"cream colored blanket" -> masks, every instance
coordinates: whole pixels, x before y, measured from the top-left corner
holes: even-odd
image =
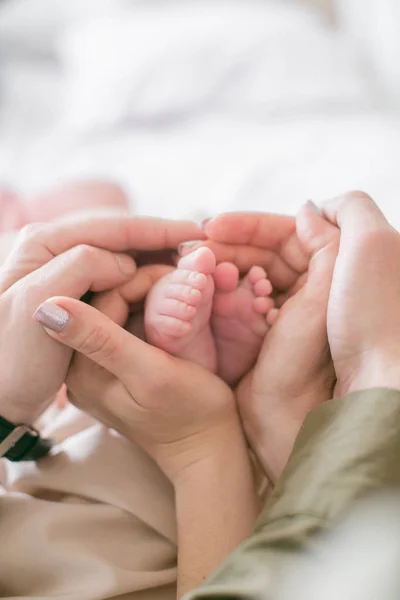
[[[96,600],[113,598],[139,600],[167,600],[175,598],[176,566],[176,528],[173,489],[156,465],[140,449],[69,405],[61,414],[51,415],[51,424],[46,433],[55,436],[59,441],[52,455],[36,464],[28,463],[13,464],[5,461],[1,463],[0,510],[0,598],[36,599]]]

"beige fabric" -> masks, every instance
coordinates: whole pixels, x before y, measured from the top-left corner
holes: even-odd
[[[0,598],[62,598],[66,600],[93,600],[115,598],[122,600],[171,600],[175,598],[176,567],[176,528],[173,489],[157,467],[140,449],[70,406],[60,415],[51,414],[54,426],[46,428],[61,441],[51,456],[37,463],[12,464],[4,460],[1,465],[0,510]]]

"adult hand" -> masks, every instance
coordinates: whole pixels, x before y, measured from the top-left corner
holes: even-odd
[[[182,244],[181,255],[185,255],[191,252],[201,245],[205,245],[211,248],[215,254],[218,262],[228,261],[236,264],[241,272],[245,273],[254,265],[260,265],[266,270],[275,290],[285,293],[293,287],[306,272],[308,268],[309,257],[300,243],[296,234],[296,223],[293,217],[275,214],[255,213],[226,213],[208,221],[204,225],[204,231],[209,239],[205,242],[190,242]]]
[[[237,391],[238,403],[247,437],[261,464],[273,483],[277,480],[286,463],[299,430],[306,415],[315,406],[332,397],[334,378],[334,373],[329,351],[326,326],[328,301],[333,270],[338,249],[339,231],[314,212],[310,204],[300,210],[297,220],[297,240],[309,261],[308,275],[303,287],[285,302],[276,321],[267,336],[255,368],[240,384]],[[265,217],[260,216],[260,228]]]
[[[182,241],[201,236],[198,226],[192,223],[108,215],[89,218],[85,215],[50,224],[29,226],[22,231],[14,249],[0,271],[0,318],[2,325],[0,337],[0,382],[0,415],[15,423],[33,423],[47,407],[65,379],[72,353],[70,349],[50,339],[39,325],[32,320],[31,315],[44,300],[58,292],[79,299],[87,290],[102,291],[119,286],[132,277],[136,269],[134,260],[120,252],[134,249],[139,251],[173,248]]]
[[[42,323],[50,336],[77,351],[67,381],[68,389],[72,394],[74,403],[103,422],[139,444],[153,457],[172,480],[193,460],[191,444],[195,441],[194,455],[199,447],[207,447],[208,441],[222,438],[225,430],[231,428],[231,423],[238,420],[232,391],[219,378],[195,364],[174,357],[144,342],[121,327],[126,319],[126,310],[121,303],[110,303],[107,295],[97,298],[93,307],[71,298],[55,297],[44,303],[39,310]],[[147,285],[143,283],[152,267],[142,267],[127,289],[132,288],[129,300],[127,291],[120,294],[126,305],[137,301]],[[52,315],[56,315],[56,323],[63,325],[55,327]]]
[[[57,297],[45,302],[41,309],[41,322],[54,330],[47,329],[49,335],[76,350],[67,383],[76,404],[142,447],[150,454],[174,485],[177,520],[178,546],[178,598],[197,586],[250,534],[259,510],[249,458],[232,391],[216,376],[196,364],[178,359],[144,342],[121,327],[126,321],[127,306],[139,302],[159,273],[160,266],[151,265],[140,268],[132,281],[120,289],[94,298],[94,305],[109,316],[76,300]],[[64,326],[54,328],[53,317],[55,313]],[[110,302],[110,296],[118,293],[120,302]]]
[[[400,333],[400,234],[392,228],[371,198],[362,192],[353,192],[323,204],[324,216],[341,229],[340,248],[335,268],[328,308],[328,333],[332,356],[338,380],[335,395],[340,396],[356,390],[377,387],[400,388],[400,351],[399,347]]]

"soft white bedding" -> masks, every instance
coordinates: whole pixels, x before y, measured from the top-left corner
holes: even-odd
[[[348,188],[363,188],[374,195],[393,222],[400,227],[400,210],[396,196],[400,187],[400,117],[388,111],[376,88],[374,78],[349,39],[326,29],[316,16],[291,3],[268,0],[115,0],[111,1],[15,0],[0,6],[0,180],[28,193],[73,177],[107,176],[118,180],[126,187],[140,213],[171,216],[200,216],[231,209],[260,209],[290,212],[307,198],[322,199]],[[23,13],[25,25],[19,27]]]

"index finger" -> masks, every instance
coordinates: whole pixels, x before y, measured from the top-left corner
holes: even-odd
[[[218,262],[230,262],[236,265],[241,273],[247,273],[253,265],[257,265],[262,266],[267,272],[273,286],[279,290],[286,290],[293,285],[296,280],[299,276],[299,272],[285,261],[283,257],[276,252],[268,249],[250,245],[226,244],[210,240],[200,244],[210,248],[214,253]]]
[[[83,244],[98,247],[112,251],[126,251],[130,250],[145,251],[171,249],[175,249],[181,242],[193,239],[202,239],[206,237],[197,223],[189,221],[179,221],[148,217],[141,217],[117,214],[115,215],[103,214],[93,216],[89,219],[87,215],[76,215],[60,221],[27,228],[28,238],[45,243],[50,254],[55,256],[74,246]]]
[[[176,221],[146,217],[135,217],[118,214],[114,215],[107,214],[92,216],[89,220],[87,215],[77,215],[58,222],[29,226],[22,231],[13,250],[6,261],[4,267],[9,274],[8,286],[43,265],[53,258],[78,245],[85,245],[117,252],[132,250],[139,251],[144,250],[148,251],[175,248],[182,242],[195,238],[201,239],[205,237],[200,227],[196,223],[188,221]]]
[[[253,212],[237,212],[235,213],[225,213],[207,222],[204,227],[205,232],[209,238],[215,241],[235,245],[249,245],[276,251],[295,231],[296,227],[295,219],[289,216],[269,213]]]

